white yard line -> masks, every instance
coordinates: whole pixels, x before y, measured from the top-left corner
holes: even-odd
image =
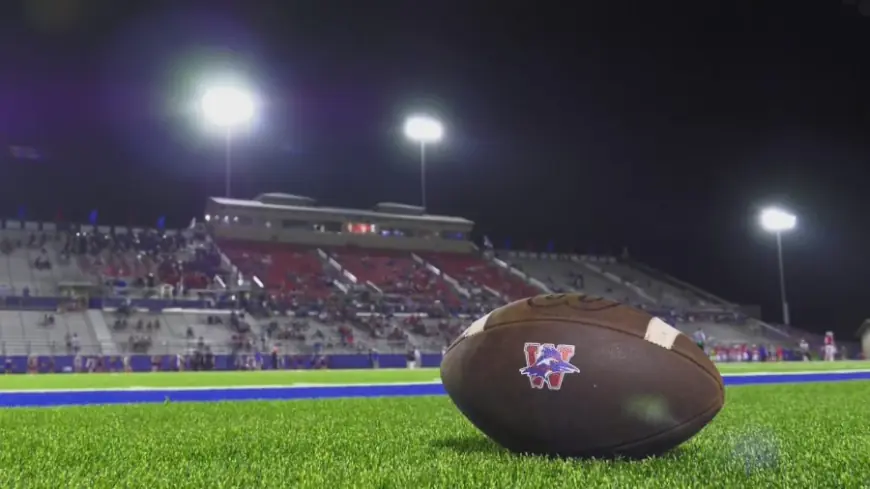
[[[440,380],[420,382],[396,382],[340,384],[336,383],[299,383],[279,385],[240,385],[218,386],[139,386],[117,387],[87,388],[63,388],[41,389],[22,389],[0,390],[0,394],[31,393],[67,393],[100,392],[161,391],[193,391],[216,390],[239,390],[243,389],[266,390],[301,388],[336,388],[359,387],[380,387],[426,385],[440,384]]]

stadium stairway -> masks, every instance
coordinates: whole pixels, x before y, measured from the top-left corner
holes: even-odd
[[[640,304],[647,303],[643,298],[630,289],[614,282],[596,271],[588,268],[579,260],[575,260],[573,255],[560,255],[548,253],[532,253],[512,251],[499,251],[497,256],[529,276],[535,278],[554,292],[579,292],[627,303]]]
[[[642,287],[625,279],[618,274],[607,268],[607,264],[600,262],[592,263],[579,257],[573,256],[572,260],[579,264],[588,271],[608,280],[616,287],[625,291],[629,297],[630,301],[654,305],[659,305],[660,301],[657,298]]]
[[[266,290],[275,291],[283,290],[292,293],[300,293],[306,297],[322,299],[333,293],[332,284],[342,291],[346,291],[347,287],[340,287],[332,277],[336,265],[329,262],[329,257],[322,249],[281,243],[254,243],[235,241],[222,241],[218,244],[221,254],[249,281],[255,277],[260,281]]]
[[[379,294],[393,294],[414,297],[426,300],[440,301],[450,306],[460,305],[459,291],[452,287],[432,267],[428,267],[419,257],[407,251],[383,250],[352,248],[330,249],[329,261],[342,270],[344,278],[353,284],[361,284]]]
[[[95,343],[98,344],[103,354],[108,355],[115,355],[119,354],[118,347],[112,336],[111,332],[105,320],[103,313],[100,310],[88,309],[85,315],[85,321],[89,324],[94,336]]]
[[[12,311],[0,310],[0,341],[2,341],[3,351],[4,355],[20,355],[29,354],[29,347],[25,335],[24,325],[19,311]]]
[[[34,278],[30,267],[23,255],[22,250],[15,250],[7,256],[7,262],[9,274],[9,280],[14,290],[20,292],[27,288],[31,289],[31,294],[38,295],[38,290],[34,283]]]
[[[424,252],[418,255],[427,265],[457,289],[463,296],[475,295],[476,291],[481,291],[494,297],[501,301],[506,302],[540,294],[547,291],[547,287],[535,280],[540,284],[530,283],[528,276],[500,260],[496,262],[490,258],[471,253]]]

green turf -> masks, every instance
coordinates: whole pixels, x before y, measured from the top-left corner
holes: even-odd
[[[125,374],[67,374],[31,376],[27,375],[12,375],[0,376],[0,390],[116,388],[137,387],[213,387],[236,386],[266,386],[304,384],[328,384],[414,382],[430,382],[439,379],[438,369],[382,369],[378,370],[330,370],[304,371],[290,370],[268,371],[194,372],[168,372]],[[784,362],[780,363],[768,363],[722,364],[718,367],[724,373],[782,372],[841,370],[870,370],[870,362]]]
[[[440,379],[438,369],[388,369],[370,370],[278,370],[254,371],[175,372],[120,373],[104,374],[83,374],[17,375],[0,376],[0,390],[113,388],[136,387],[223,387],[246,386],[281,386],[299,384],[349,384],[415,382],[431,382]]]
[[[587,462],[526,457],[505,453],[477,432],[444,397],[207,404],[176,404],[102,407],[0,410],[0,488],[159,488],[168,487],[407,488],[689,488],[693,487],[776,488],[862,488],[870,485],[870,382],[736,387],[728,388],[726,408],[706,430],[679,450],[661,458],[637,462]]]

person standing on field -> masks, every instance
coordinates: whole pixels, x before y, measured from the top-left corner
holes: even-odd
[[[824,345],[824,351],[825,361],[834,361],[835,359],[836,349],[833,332],[829,331],[825,334]]]
[[[409,350],[408,350],[406,358],[407,362],[407,367],[408,369],[412,369],[416,368],[416,363],[415,361],[416,357],[413,349]]]
[[[799,344],[801,355],[803,361],[810,361],[810,346],[808,342],[802,338]]]

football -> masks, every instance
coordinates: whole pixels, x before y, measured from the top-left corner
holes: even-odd
[[[724,384],[716,366],[692,340],[670,325],[644,311],[609,300],[577,294],[553,294],[529,298],[500,307],[471,324],[448,348],[441,363],[442,384],[455,405],[479,430],[504,447],[515,452],[570,457],[641,458],[662,454],[690,439],[717,415],[724,403]]]

